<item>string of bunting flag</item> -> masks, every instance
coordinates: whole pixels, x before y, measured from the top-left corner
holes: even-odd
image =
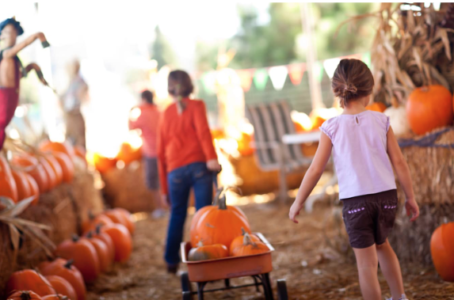
[[[244,92],[249,92],[253,82],[256,89],[260,91],[264,90],[267,84],[269,78],[275,90],[282,90],[288,75],[293,85],[299,85],[307,69],[306,63],[296,63],[293,64],[254,69],[255,68],[234,70],[236,80],[238,80]],[[371,68],[371,59],[370,52],[362,54],[356,54],[333,58],[315,62],[313,71],[318,82],[321,82],[325,71],[330,79],[333,77],[335,70],[341,59],[348,58],[353,58],[362,60]],[[212,70],[198,75],[195,79],[201,79],[200,80],[205,91],[209,94],[214,94],[216,91],[216,85],[217,77],[219,77],[218,71]]]

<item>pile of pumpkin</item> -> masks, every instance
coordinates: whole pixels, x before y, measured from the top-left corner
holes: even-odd
[[[84,153],[82,149],[78,148],[73,148],[70,144],[45,141],[36,149],[30,146],[22,147],[21,150],[13,149],[11,160],[7,160],[4,156],[0,155],[0,196],[8,197],[15,203],[33,196],[34,198],[33,204],[37,204],[40,194],[48,192],[62,183],[70,183],[73,179],[76,159],[82,159],[85,163]]]
[[[454,118],[454,99],[449,90],[441,85],[430,85],[415,89],[408,97],[405,107],[398,104],[396,99],[393,99],[392,106],[388,108],[382,103],[374,103],[367,108],[381,112],[390,117],[390,123],[396,136],[401,136],[407,134],[411,131],[418,135],[422,135],[430,132],[438,128],[452,125]]]
[[[191,245],[198,246],[191,249],[188,255],[188,260],[193,261],[199,261],[224,258],[230,256],[242,256],[258,254],[268,252],[269,248],[256,236],[251,233],[250,226],[246,216],[239,208],[232,206],[227,206],[225,194],[221,197],[222,189],[217,193],[213,205],[204,207],[197,212],[194,216],[191,223],[190,232]]]
[[[97,152],[90,153],[88,159],[89,163],[94,166],[94,167],[98,172],[103,173],[107,172],[115,168],[118,162],[123,162],[125,166],[135,161],[141,160],[142,156],[141,147],[135,147],[128,142],[122,143],[118,152],[116,156],[112,158],[104,156]]]
[[[14,272],[7,283],[6,292],[10,299],[59,299],[82,300],[86,299],[86,283],[94,282],[100,274],[109,270],[114,262],[124,263],[129,259],[132,249],[132,235],[135,227],[130,214],[125,209],[116,208],[95,216],[90,216],[89,220],[83,223],[83,237],[75,236],[71,239],[63,241],[56,249],[54,253],[57,258],[52,261],[43,262],[37,266],[39,273],[32,269]]]
[[[443,280],[451,282],[454,282],[454,222],[448,222],[450,223],[443,224],[436,229],[432,235],[431,240],[430,249],[431,247],[431,254],[434,265],[438,273]]]

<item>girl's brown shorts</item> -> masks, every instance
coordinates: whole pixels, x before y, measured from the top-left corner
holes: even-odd
[[[343,218],[350,241],[350,245],[354,248],[366,248],[375,244],[378,245],[383,244],[386,240],[394,224],[397,208],[398,199],[396,190],[390,190],[380,193],[360,196],[351,198],[343,199]]]

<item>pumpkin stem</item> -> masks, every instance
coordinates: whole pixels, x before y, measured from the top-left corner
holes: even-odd
[[[242,232],[242,234],[244,237],[247,233],[243,227],[241,228]]]
[[[79,241],[80,237],[78,235],[74,234],[72,236],[72,241],[75,243]]]
[[[69,269],[71,269],[72,266],[74,261],[75,260],[71,259],[69,260],[64,264],[64,268]]]
[[[252,247],[257,247],[257,244],[254,242],[252,240],[250,236],[247,232],[244,232],[243,243],[245,246],[250,245],[254,246]]]
[[[226,199],[225,193],[219,200],[218,207],[221,210],[227,210]]]
[[[98,235],[102,232],[101,231],[102,224],[97,224],[95,230],[96,235]]]
[[[213,201],[212,205],[218,205],[219,199],[224,190],[224,189],[225,188],[221,187],[217,189],[216,194]]]
[[[202,240],[200,240],[197,245],[197,247],[203,247],[204,246]]]
[[[93,233],[94,232],[90,231],[86,234],[86,237],[90,239],[93,238]]]
[[[89,210],[88,213],[88,217],[90,221],[94,220],[95,218],[95,216],[91,210]]]
[[[22,291],[20,297],[21,300],[30,300],[32,299],[30,293],[27,291]]]

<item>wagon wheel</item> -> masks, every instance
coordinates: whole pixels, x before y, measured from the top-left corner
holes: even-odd
[[[189,280],[188,274],[189,273],[186,272],[182,273],[180,278],[181,282],[182,292],[183,296],[183,300],[191,300],[192,298],[192,286],[190,281]]]
[[[269,273],[264,273],[266,274],[262,274],[262,281],[265,297],[266,300],[274,300],[273,296],[273,292],[271,286],[270,278],[269,277]]]
[[[279,279],[278,281],[277,279],[278,296],[278,300],[288,300],[288,295],[287,290],[286,283],[285,279]]]

